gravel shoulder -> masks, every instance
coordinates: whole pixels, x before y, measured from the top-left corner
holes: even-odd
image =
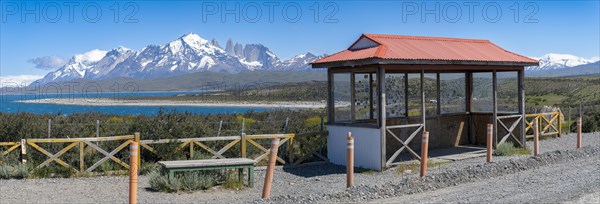
[[[297,168],[277,167],[270,202],[278,203],[359,203],[375,201],[390,202],[518,202],[556,202],[571,201],[575,203],[587,203],[586,201],[597,199],[600,191],[600,133],[584,134],[585,148],[574,151],[576,138],[573,134],[554,139],[541,140],[542,157],[537,159],[529,156],[494,157],[494,164],[485,164],[485,158],[481,157],[452,162],[442,166],[428,170],[429,176],[421,180],[416,173],[406,174],[398,174],[393,168],[384,172],[371,172],[355,173],[357,187],[345,189],[345,167],[336,165],[326,164]],[[128,177],[90,177],[86,178],[0,180],[0,200],[5,203],[126,203],[128,198]],[[217,188],[193,193],[165,193],[149,191],[148,178],[140,175],[138,198],[140,203],[232,203],[265,202],[260,199],[264,176],[264,170],[258,169],[255,174],[255,187],[237,191]],[[438,197],[418,197],[434,194]],[[488,191],[494,194],[488,195]]]

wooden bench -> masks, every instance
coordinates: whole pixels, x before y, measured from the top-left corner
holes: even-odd
[[[195,160],[166,161],[160,161],[158,162],[164,169],[168,171],[169,177],[173,178],[175,173],[176,172],[180,172],[200,170],[206,170],[229,169],[238,169],[238,177],[239,181],[243,183],[243,175],[244,169],[248,169],[248,185],[253,188],[254,174],[254,166],[256,162],[255,160],[244,158],[232,158],[230,159],[217,159]]]

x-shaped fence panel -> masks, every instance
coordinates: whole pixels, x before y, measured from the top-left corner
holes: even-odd
[[[410,142],[413,140],[416,135],[421,132],[423,128],[423,124],[409,124],[405,125],[385,126],[386,131],[386,135],[389,135],[388,134],[398,141],[401,145],[401,147],[393,153],[391,157],[387,160],[386,165],[387,166],[395,164],[394,161],[405,149],[416,158],[421,161],[421,159],[420,155],[415,152],[414,150],[409,147]],[[407,139],[403,141],[392,131],[394,129],[413,128],[416,127],[416,130],[413,131]]]
[[[195,145],[206,151],[212,154],[211,159],[219,159],[227,158],[223,154],[240,142],[242,136],[221,136],[219,137],[212,137],[192,138],[172,139],[150,140],[141,140],[141,147],[147,150],[155,155],[160,156],[160,153],[150,146],[152,144],[164,144],[174,142],[180,142],[181,144],[175,149],[175,153],[180,151],[188,147],[190,152],[190,157],[194,157]],[[231,141],[223,147],[218,150],[218,151],[212,148],[205,144],[206,142],[210,142],[213,141]]]
[[[506,135],[502,136],[502,138],[497,144],[499,145],[505,142],[509,137],[510,135],[522,148],[525,144],[522,144],[520,139],[514,134],[514,132],[516,128],[520,123],[523,118],[522,115],[508,115],[506,116],[498,116],[497,119],[498,123],[507,133]],[[509,118],[516,118],[516,120],[511,124],[510,128],[506,126],[503,120],[507,119],[511,119]],[[497,130],[496,129],[496,134],[498,134]]]
[[[21,143],[19,142],[0,142],[0,147],[3,146],[7,146],[8,148],[0,154],[1,156],[5,156],[7,155],[21,146]]]
[[[252,145],[257,148],[263,153],[258,156],[258,157],[254,159],[257,163],[267,158],[267,157],[270,152],[270,148],[268,149],[264,147],[255,141],[255,140],[260,139],[269,139],[278,138],[282,139],[279,142],[279,147],[283,146],[286,142],[290,141],[288,146],[292,146],[293,142],[294,134],[266,134],[264,135],[247,135],[244,137],[244,141],[245,140]],[[280,163],[285,164],[287,164],[285,160],[278,156],[276,158]]]
[[[525,119],[526,127],[525,131],[527,132],[533,129],[533,125],[535,120],[537,120],[539,125],[539,129],[540,135],[544,136],[551,135],[560,135],[562,131],[560,129],[561,124],[562,120],[560,111],[555,111],[555,112],[528,114],[527,114]],[[529,138],[533,137],[533,132],[529,135],[526,136]]]

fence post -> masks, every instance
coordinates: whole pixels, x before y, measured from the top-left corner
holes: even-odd
[[[347,141],[347,161],[346,165],[347,175],[347,188],[349,188],[353,186],[354,182],[354,140],[351,132],[348,132]]]
[[[273,138],[272,140],[267,169],[265,177],[265,180],[263,188],[262,198],[264,199],[268,199],[270,195],[271,187],[273,179],[274,171],[277,155],[279,144],[279,138]]]
[[[246,148],[245,127],[245,118],[243,118],[242,121],[241,142],[241,156],[242,158],[246,158],[247,156]]]
[[[98,119],[96,122],[96,136],[98,139],[99,135],[99,125],[100,123]]]
[[[222,129],[223,122],[221,119],[220,123],[217,136],[220,136],[221,129]]]
[[[558,122],[557,120],[558,132],[558,137],[562,136],[561,135],[562,130],[562,126],[561,126],[562,124],[561,119],[562,111],[560,111],[560,108],[557,112],[558,116],[557,115]]]
[[[21,161],[24,166],[27,162],[27,147],[26,149],[27,144],[26,139],[21,139]]]
[[[85,143],[83,142],[79,142],[79,150],[80,156],[79,160],[80,164],[79,163],[80,167],[80,173],[83,173],[85,169],[85,160],[84,162],[85,154]]]
[[[538,122],[539,121],[535,120],[533,125],[534,127],[534,147],[533,153],[534,151],[534,156],[538,156],[539,152],[539,137]]]
[[[428,153],[428,143],[429,133],[428,131],[424,131],[422,134],[422,139],[421,156],[421,160],[420,177],[422,177],[426,176],[427,163]]]
[[[133,204],[137,203],[137,191],[138,173],[139,147],[139,143],[134,141],[130,143],[130,169],[129,190],[130,188],[129,195],[129,204]],[[137,132],[136,135],[137,137]]]
[[[194,142],[190,142],[189,145],[190,158],[188,159],[193,159],[194,157]]]
[[[571,107],[569,107],[568,116],[568,123],[567,134],[570,134],[570,128],[572,124],[571,121],[571,116],[572,118],[571,113]]]
[[[486,144],[487,148],[486,161],[487,163],[491,163],[492,161],[492,149],[493,131],[493,124],[487,124],[487,137]],[[536,121],[537,121],[537,119],[533,120]],[[534,132],[536,131],[538,130],[534,130]],[[535,126],[534,128],[536,128]]]
[[[48,119],[48,132],[47,130],[48,138],[52,137],[51,136],[51,120],[53,119]]]
[[[137,159],[136,164],[137,162],[137,169],[138,167],[138,170],[141,165],[141,148],[138,148],[137,151]],[[141,146],[141,141],[140,143],[141,137],[139,132],[135,132],[134,135],[134,140],[137,144]]]
[[[579,117],[576,122],[577,122],[577,146],[576,144],[577,149],[581,148],[582,144],[582,119],[583,118]]]
[[[319,142],[320,147],[319,148],[319,154],[321,154],[322,156],[323,142],[321,140],[323,136],[324,138],[324,117],[322,116],[320,116],[320,131],[318,140]]]

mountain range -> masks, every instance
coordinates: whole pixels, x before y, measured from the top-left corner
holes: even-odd
[[[267,47],[261,44],[241,44],[229,39],[223,48],[216,39],[207,40],[194,33],[189,33],[163,45],[149,45],[138,51],[133,50],[120,46],[109,51],[95,50],[73,56],[68,63],[55,71],[50,72],[42,78],[34,82],[34,84],[46,84],[52,82],[59,82],[79,80],[94,81],[121,78],[146,79],[163,78],[202,72],[209,72],[234,74],[247,71],[313,71],[309,63],[326,55],[318,56],[308,52],[298,55],[286,60],[279,59],[276,54]],[[592,74],[596,75],[600,74],[600,66],[597,57],[589,59],[568,54],[556,54],[552,53],[539,57],[531,57],[540,61],[540,66],[526,67],[526,77],[550,77]]]
[[[46,84],[52,82],[72,81],[81,79],[92,80],[100,80],[116,78],[135,78],[142,79],[161,78],[208,71],[212,72],[237,73],[244,71],[311,71],[310,62],[322,57],[308,52],[298,55],[286,60],[281,60],[268,48],[261,44],[251,44],[243,45],[230,39],[226,42],[226,47],[222,48],[216,40],[207,40],[194,33],[190,33],[182,36],[164,45],[150,45],[145,47],[140,51],[136,51],[120,46],[109,51],[93,50],[86,53],[73,56],[68,63],[57,70],[49,73],[33,83]]]
[[[569,68],[593,63],[600,61],[598,57],[588,59],[569,54],[561,54],[551,53],[545,55],[541,57],[530,57],[539,61],[540,66],[526,67],[526,70],[531,71],[556,70],[557,69]]]

